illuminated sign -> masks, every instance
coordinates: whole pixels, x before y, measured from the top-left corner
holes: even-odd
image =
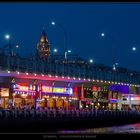
[[[37,87],[37,91],[41,93],[43,92],[46,93],[59,93],[72,94],[73,93],[73,89],[71,88],[56,87],[44,86],[44,84],[41,88],[40,86]],[[35,91],[35,85],[31,85],[27,86],[28,85],[21,85],[17,84],[13,86],[13,89],[16,91]],[[42,91],[41,89],[42,88]]]
[[[53,89],[52,91],[52,87],[42,86],[42,92],[52,93]]]
[[[93,92],[101,91],[101,87],[93,86],[92,88]]]
[[[56,87],[52,87],[42,86],[42,92],[51,93],[61,93],[72,94],[73,92],[72,88],[66,88]]]
[[[66,93],[66,88],[58,88],[54,87],[53,90],[54,93]]]
[[[18,89],[21,90],[25,91],[29,90],[29,87],[27,86],[22,86],[18,85]]]
[[[35,85],[30,85],[29,88],[29,90],[34,90],[35,92]]]
[[[13,88],[14,90],[25,91],[35,91],[35,86],[31,85],[30,86],[24,85],[15,84],[14,86],[13,84]]]
[[[72,94],[73,92],[72,88],[66,88],[66,93],[68,94]]]
[[[1,97],[5,97],[9,96],[9,89],[7,88],[1,88],[1,89],[0,93]]]
[[[108,99],[111,101],[109,102],[117,102],[119,100],[112,98]]]
[[[140,97],[138,96],[136,97],[131,97],[131,100],[140,100]]]

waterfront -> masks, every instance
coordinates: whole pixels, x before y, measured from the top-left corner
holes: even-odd
[[[82,130],[68,130],[58,131],[58,134],[140,134],[140,123],[137,123],[133,124],[122,125],[116,126],[118,125],[110,127],[105,127],[93,128]]]

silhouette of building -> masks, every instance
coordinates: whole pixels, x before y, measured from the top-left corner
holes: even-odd
[[[42,59],[47,60],[49,58],[50,54],[50,44],[46,35],[45,29],[44,31],[43,29],[42,34],[40,40],[37,46],[37,53],[39,58]]]

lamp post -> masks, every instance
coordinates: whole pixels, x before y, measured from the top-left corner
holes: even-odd
[[[112,47],[112,67],[114,71],[115,71],[118,65],[118,64],[115,59],[116,59],[115,53],[116,55],[115,51],[115,47],[113,45]],[[106,34],[102,32],[101,34],[100,34],[102,39],[104,39],[106,36]],[[118,42],[117,40],[116,42]]]
[[[55,53],[59,52],[57,51],[59,50],[55,48],[53,51]]]
[[[18,52],[19,48],[19,45],[17,43],[16,47],[17,51],[17,55],[19,55],[19,50]]]
[[[6,34],[5,37],[6,40],[8,40],[8,47],[9,51],[8,49],[9,52],[8,52],[10,56],[12,54],[11,49],[11,36],[8,34]]]
[[[93,63],[94,62],[92,58],[91,60],[90,58],[89,63]]]
[[[62,24],[54,22],[53,20],[51,23],[53,26],[58,25],[62,30],[64,34],[64,57],[66,61],[67,59],[67,34],[65,29],[62,25]]]
[[[68,53],[71,53],[71,50],[67,50],[69,51],[65,51],[65,60],[67,60],[67,57]]]

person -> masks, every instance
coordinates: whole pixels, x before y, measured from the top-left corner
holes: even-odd
[[[3,109],[1,105],[0,103],[0,109]]]
[[[35,109],[33,107],[30,111],[31,117],[31,119],[35,119]]]

